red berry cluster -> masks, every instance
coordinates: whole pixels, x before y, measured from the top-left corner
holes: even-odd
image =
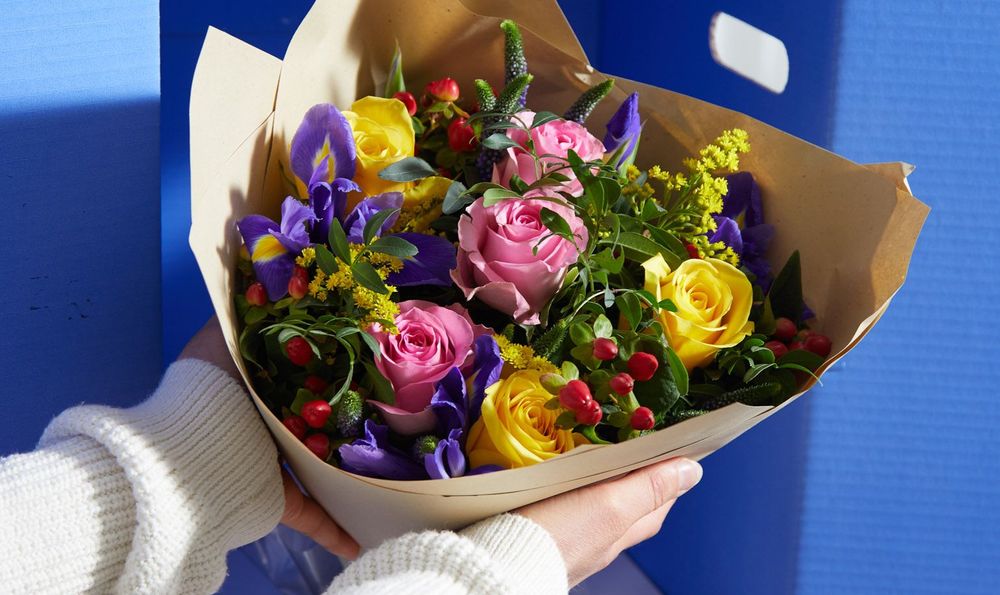
[[[326,400],[316,399],[305,402],[302,406],[300,415],[290,414],[282,421],[283,425],[312,452],[318,457],[324,460],[328,458],[331,452],[330,439],[325,433],[319,432],[308,434],[310,428],[319,429],[325,426],[332,412],[330,405]],[[309,375],[303,383],[304,387],[318,396],[328,387],[328,383],[323,379],[314,375]]]
[[[600,422],[603,416],[603,412],[598,402],[594,400],[589,387],[586,383],[580,380],[570,380],[559,392],[559,402],[565,408],[575,413],[577,423],[585,425],[595,425]]]
[[[308,293],[309,279],[309,273],[304,267],[296,266],[292,276],[288,284],[288,292],[291,297],[296,300],[301,299]]]
[[[776,328],[771,341],[767,342],[764,346],[773,352],[776,358],[780,358],[790,351],[805,350],[824,358],[830,354],[832,347],[830,339],[826,336],[807,329],[799,330],[792,320],[783,317],[776,320]]]

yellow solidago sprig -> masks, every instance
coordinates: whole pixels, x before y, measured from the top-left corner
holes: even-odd
[[[548,360],[535,354],[534,350],[529,346],[514,342],[502,335],[496,335],[495,338],[499,348],[501,357],[505,363],[515,370],[532,370],[544,373],[558,373],[558,368]]]
[[[302,262],[309,262],[310,255],[319,263],[309,285],[309,295],[322,302],[328,302],[334,296],[344,301],[347,311],[355,310],[361,327],[367,326],[377,322],[394,331],[392,323],[399,311],[398,306],[392,299],[397,290],[395,286],[384,284],[389,275],[402,269],[402,261],[398,258],[383,253],[373,252],[361,244],[348,244],[350,257],[348,261],[332,254],[324,247],[318,247],[318,258],[314,247],[305,250],[313,250],[312,256],[303,251]]]

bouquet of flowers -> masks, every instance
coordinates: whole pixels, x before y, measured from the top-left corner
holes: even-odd
[[[192,242],[220,320],[262,413],[304,485],[363,545],[420,526],[454,527],[672,456],[704,457],[765,418],[807,388],[872,327],[901,283],[926,208],[909,195],[899,166],[860,167],[738,114],[657,89],[592,73],[555,4],[496,6],[517,20],[499,20],[472,13],[487,8],[470,0],[344,4],[320,0],[300,27],[282,64],[210,30],[192,91]],[[452,52],[429,46],[421,30],[453,39]],[[370,82],[347,65],[382,64]],[[332,73],[317,68],[319,56],[340,56]],[[356,518],[360,508],[378,507],[379,520]],[[407,22],[388,37],[374,25]],[[363,51],[348,39],[366,31]],[[862,220],[873,233],[852,236]]]

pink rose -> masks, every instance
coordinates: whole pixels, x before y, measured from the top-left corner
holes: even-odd
[[[458,223],[459,246],[456,269],[452,271],[452,278],[469,300],[475,297],[496,309],[513,317],[519,324],[539,324],[539,313],[560,288],[567,268],[576,262],[580,251],[586,247],[589,233],[583,222],[570,207],[549,200],[505,199],[489,207],[483,207],[483,198],[474,202]],[[547,208],[565,218],[575,236],[576,244],[553,234],[541,223],[540,213],[542,208]],[[532,251],[538,245],[537,255]],[[543,236],[550,236],[540,243]]]
[[[511,177],[516,174],[529,185],[550,172],[556,170],[570,178],[567,182],[549,188],[554,191],[564,191],[574,195],[581,195],[583,186],[567,166],[566,160],[569,150],[574,150],[585,162],[604,158],[605,146],[581,124],[571,121],[559,119],[551,121],[528,131],[518,128],[509,128],[507,135],[523,147],[531,137],[535,152],[539,157],[540,167],[528,151],[518,148],[508,148],[501,160],[494,167],[492,182],[508,187]],[[530,111],[521,111],[516,117],[526,126],[530,126],[535,114]]]
[[[457,304],[447,307],[420,300],[410,300],[399,304],[400,314],[394,319],[399,333],[394,335],[377,328],[372,328],[372,334],[380,345],[380,356],[376,358],[376,367],[391,383],[395,392],[395,408],[410,413],[422,412],[428,406],[436,384],[454,367],[465,367],[472,364],[474,338],[490,331],[484,327],[474,324],[465,309]]]

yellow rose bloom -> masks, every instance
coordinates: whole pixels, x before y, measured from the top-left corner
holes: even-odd
[[[535,370],[520,370],[501,380],[486,389],[480,417],[469,431],[466,448],[472,468],[487,465],[496,465],[506,468],[515,468],[539,463],[570,450],[579,443],[586,443],[585,439],[569,430],[558,429],[555,424],[559,411],[545,408],[544,404],[553,397],[540,383],[542,372]]]
[[[753,299],[752,286],[745,274],[735,267],[718,259],[691,259],[685,261],[673,272],[660,254],[642,263],[645,274],[645,289],[654,295],[657,300],[670,299],[677,308],[676,312],[661,310],[659,316],[668,342],[688,370],[709,364],[720,349],[735,346],[753,331],[753,323],[748,321]]]
[[[442,210],[443,200],[452,183],[450,179],[438,176],[433,176],[420,180],[404,191],[404,200],[399,218],[393,230],[424,233],[432,222],[442,216]]]
[[[342,112],[352,129],[357,151],[357,170],[353,180],[361,186],[363,194],[370,196],[386,192],[406,190],[410,184],[383,180],[377,174],[387,166],[403,159],[414,155],[415,140],[412,122],[404,104],[397,99],[368,96],[353,102],[350,111]]]

